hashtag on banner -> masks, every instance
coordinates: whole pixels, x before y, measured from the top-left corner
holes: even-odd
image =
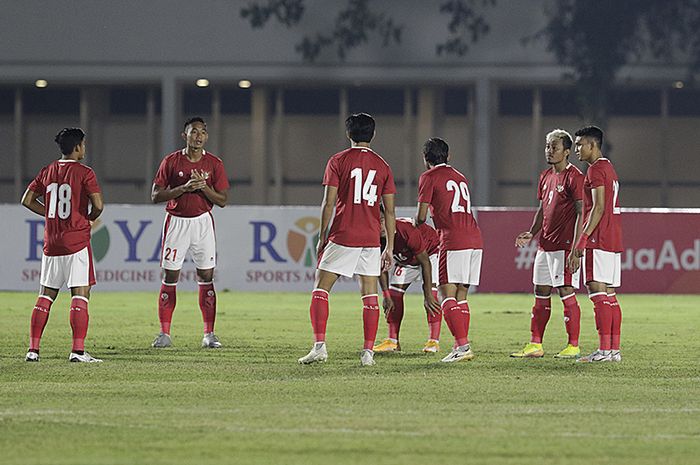
[[[537,241],[531,241],[525,246],[521,248],[517,248],[518,252],[514,260],[515,261],[516,269],[520,270],[524,269],[528,270],[531,269],[537,252],[538,246]]]

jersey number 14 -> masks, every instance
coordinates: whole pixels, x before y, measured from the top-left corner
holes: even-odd
[[[70,217],[71,211],[71,198],[72,194],[71,185],[67,184],[50,183],[45,190],[48,197],[48,203],[47,218],[55,218],[57,214],[60,219],[66,219]]]
[[[351,178],[354,179],[354,191],[353,204],[360,204],[364,200],[367,202],[368,206],[374,206],[378,199],[377,194],[377,185],[373,184],[376,174],[376,170],[369,170],[366,178],[363,183],[363,175],[362,168],[357,167],[351,171]]]

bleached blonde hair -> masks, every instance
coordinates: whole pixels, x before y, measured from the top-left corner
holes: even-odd
[[[554,129],[546,135],[546,141],[562,140],[562,144],[564,149],[571,149],[573,144],[573,140],[569,132],[562,129]]]

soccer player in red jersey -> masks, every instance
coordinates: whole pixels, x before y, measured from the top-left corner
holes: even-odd
[[[23,195],[21,202],[24,207],[45,218],[44,242],[40,281],[41,289],[32,313],[30,331],[30,345],[25,361],[38,362],[41,337],[49,316],[49,311],[62,286],[66,284],[71,289],[70,321],[73,337],[72,348],[69,358],[69,362],[102,362],[85,351],[84,344],[89,323],[88,305],[91,286],[96,284],[90,243],[91,233],[91,222],[99,217],[103,209],[103,199],[95,174],[91,168],[80,163],[86,155],[85,133],[79,128],[63,128],[55,138],[63,156],[40,170]],[[39,199],[43,196],[43,204]]]
[[[470,197],[467,181],[463,174],[447,164],[449,157],[449,148],[447,143],[439,138],[431,138],[423,145],[423,154],[427,170],[419,178],[418,208],[415,222],[417,226],[425,223],[429,209],[440,238],[439,259],[439,285],[442,302],[441,306],[444,318],[455,339],[455,347],[442,361],[447,363],[473,359],[474,355],[470,347],[468,336],[470,317],[467,296],[469,285],[479,285],[483,244],[480,230],[472,214]]]
[[[389,271],[382,272],[379,281],[384,295],[383,306],[388,325],[389,336],[374,348],[374,352],[389,352],[400,351],[399,332],[404,313],[404,293],[414,281],[422,279],[423,294],[429,329],[429,337],[423,349],[424,352],[433,353],[439,351],[439,339],[442,320],[440,305],[437,300],[437,285],[439,236],[433,227],[425,223],[416,228],[411,218],[398,218],[396,222],[396,230],[393,253],[394,265]],[[386,231],[382,231],[383,238]]]
[[[346,118],[346,134],[351,143],[351,147],[332,156],[328,161],[323,179],[324,195],[321,207],[320,237],[317,250],[318,262],[315,284],[311,299],[310,314],[315,342],[310,352],[298,360],[301,365],[327,361],[326,330],[329,308],[329,294],[334,284],[341,275],[348,277],[359,276],[363,307],[364,342],[360,360],[362,366],[375,365],[373,348],[379,323],[379,307],[377,291],[377,277],[391,266],[395,229],[394,195],[396,191],[392,172],[388,164],[369,147],[375,133],[375,121],[369,114],[359,113]],[[382,253],[380,246],[380,199],[385,210],[386,246]],[[335,215],[329,232],[328,227],[335,209]]]
[[[568,256],[580,229],[582,217],[583,175],[580,170],[568,161],[573,142],[569,133],[559,128],[546,135],[545,158],[550,166],[539,175],[538,194],[539,205],[530,230],[519,234],[515,240],[516,247],[524,247],[539,233],[539,244],[533,267],[533,280],[535,296],[535,304],[532,310],[530,327],[531,331],[531,341],[520,351],[513,353],[510,357],[523,358],[535,358],[543,356],[542,338],[548,321],[550,317],[552,288],[556,288],[564,307],[564,319],[568,337],[568,346],[555,355],[556,358],[576,358],[581,354],[578,344],[580,329],[580,309],[573,289],[579,287],[579,271],[572,273],[567,264]]]
[[[588,288],[590,298],[594,305],[595,320],[599,336],[599,348],[588,356],[580,358],[578,362],[621,362],[620,347],[621,310],[614,291],[621,284],[621,268],[622,234],[619,200],[619,180],[611,161],[602,155],[603,131],[596,126],[588,126],[578,130],[575,134],[575,151],[580,159],[589,165],[584,181],[584,217],[586,221],[581,235],[575,244],[575,253],[570,256],[570,267],[575,270],[581,265],[584,281]]]
[[[208,137],[206,124],[201,117],[193,117],[185,122],[182,137],[186,143],[186,147],[168,155],[162,161],[154,179],[151,196],[154,203],[168,202],[162,235],[161,266],[163,270],[163,279],[158,302],[158,309],[161,331],[152,344],[156,348],[168,347],[172,345],[170,333],[172,317],[176,304],[176,287],[185,256],[189,250],[195,264],[199,286],[199,304],[204,324],[204,336],[201,343],[203,348],[220,348],[221,344],[214,332],[216,312],[216,296],[213,280],[216,261],[216,245],[214,219],[211,211],[214,204],[223,207],[227,204],[229,184],[222,160],[204,150]]]

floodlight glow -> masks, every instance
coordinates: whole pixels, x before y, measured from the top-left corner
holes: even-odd
[[[35,81],[35,86],[38,88],[44,88],[48,86],[48,82],[46,80],[42,79],[39,79]]]
[[[200,78],[202,79],[197,79],[196,84],[197,86],[202,88],[207,87],[208,87],[210,83],[208,79]]]
[[[240,80],[238,84],[240,88],[245,89],[247,89],[251,87],[252,85],[251,81],[247,80]]]
[[[680,81],[676,81],[673,83],[673,87],[677,89],[681,89],[684,88],[684,82],[679,80]]]

